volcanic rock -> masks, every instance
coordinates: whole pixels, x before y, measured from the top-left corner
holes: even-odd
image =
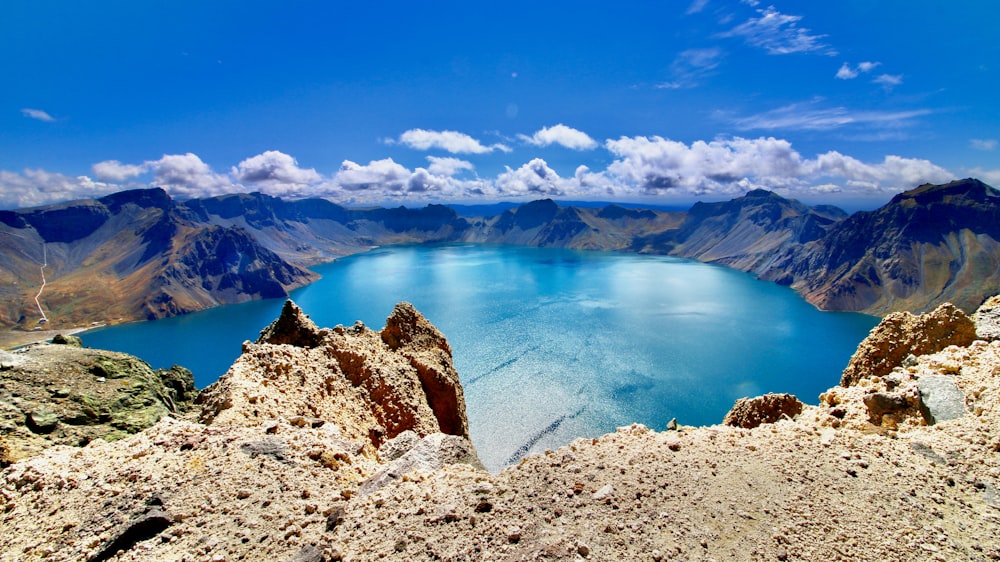
[[[885,317],[862,342],[843,373],[840,384],[845,388],[858,383],[861,379],[885,376],[902,363],[905,358],[911,354],[916,356],[938,352],[951,345],[967,346],[977,339],[975,323],[961,310],[949,303],[945,303],[930,313],[918,316],[905,312],[892,313]]]
[[[791,394],[777,394],[772,393],[752,398],[740,398],[725,416],[722,423],[730,426],[751,429],[761,425],[774,423],[783,418],[793,419],[802,412],[804,404]]]
[[[183,367],[154,371],[147,363],[127,354],[82,348],[71,345],[37,344],[9,354],[14,359],[10,369],[0,370],[0,434],[7,444],[9,458],[13,460],[34,454],[52,445],[84,445],[97,439],[116,440],[149,427],[166,415],[181,416],[191,408],[194,395],[193,375]]]
[[[322,420],[337,428],[343,439],[365,443],[365,453],[373,457],[380,444],[410,429],[421,437],[442,431],[468,439],[468,425],[463,394],[447,342],[437,329],[408,303],[398,304],[380,334],[359,323],[349,328],[338,326],[330,330],[317,330],[297,306],[289,302],[276,322],[264,331],[258,343],[245,342],[243,353],[225,375],[203,392],[197,399],[202,406],[201,421],[206,424],[256,426],[269,420],[287,419],[300,416]]]

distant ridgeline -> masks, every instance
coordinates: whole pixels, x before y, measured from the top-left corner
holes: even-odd
[[[430,205],[421,209],[348,209],[320,199],[286,201],[258,193],[176,201],[161,189],[126,191],[101,198],[0,213],[0,325],[30,329],[42,318],[33,300],[43,282],[39,271],[43,264],[47,282],[40,300],[55,328],[102,322],[160,318],[252,299],[278,297],[317,278],[307,267],[379,245],[433,242],[482,242],[593,250],[613,250],[677,256],[729,266],[793,288],[820,309],[882,314],[898,310],[927,311],[948,300],[971,312],[988,296],[1000,293],[1000,193],[976,179],[967,179],[943,185],[925,185],[898,195],[882,208],[849,215],[833,206],[809,206],[760,189],[728,202],[697,203],[687,212],[627,209],[613,204],[600,208],[563,207],[551,200],[534,201],[486,218],[463,218],[448,206]]]

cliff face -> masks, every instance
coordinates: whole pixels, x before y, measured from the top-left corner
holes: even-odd
[[[870,212],[859,212],[832,227],[824,237],[788,251],[775,261],[775,268],[763,277],[788,283],[818,307],[831,310],[858,310],[876,314],[902,310],[927,311],[948,300],[969,313],[1000,288],[1000,194],[978,180],[967,179],[943,185],[925,185],[898,195],[880,209]]]
[[[410,306],[399,304],[379,333],[364,327],[320,329],[291,303],[218,384],[201,395],[203,424],[167,418],[136,435],[111,443],[96,441],[83,448],[55,447],[11,465],[0,474],[0,560],[445,560],[690,560],[985,560],[1000,557],[1000,457],[996,454],[1000,436],[1000,341],[977,340],[923,354],[922,343],[930,339],[942,315],[923,316],[910,323],[885,322],[859,350],[862,365],[884,365],[883,371],[861,371],[822,395],[817,406],[804,406],[792,397],[776,395],[738,402],[728,425],[656,431],[637,425],[528,458],[496,475],[482,471],[466,438],[436,431],[465,415],[446,340]],[[996,333],[996,300],[977,316],[976,333]],[[970,320],[954,307],[945,307],[957,327]]]
[[[123,192],[96,200],[8,213],[0,227],[0,274],[8,283],[4,290],[0,322],[25,328],[33,328],[41,317],[33,298],[42,288],[42,271],[46,277],[41,304],[56,325],[71,326],[91,322],[158,318],[256,298],[283,296],[290,289],[315,280],[315,275],[286,261],[264,248],[246,232],[234,227],[222,227],[200,223],[189,210],[174,203],[162,189]]]

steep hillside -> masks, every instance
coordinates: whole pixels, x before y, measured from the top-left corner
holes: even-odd
[[[830,228],[827,234],[802,246],[788,249],[775,261],[772,269],[763,273],[764,278],[789,284],[819,308],[831,310],[854,310],[877,314],[901,310],[926,311],[948,300],[967,311],[974,310],[988,295],[998,292],[1000,285],[1000,193],[978,180],[967,179],[942,185],[924,185],[896,196],[886,205],[874,211],[857,213]]]
[[[5,280],[0,322],[8,326],[35,327],[42,318],[33,298],[41,290],[40,302],[48,318],[59,327],[85,323],[158,318],[256,298],[284,296],[288,290],[314,280],[316,275],[289,263],[261,245],[242,228],[201,223],[187,208],[176,205],[162,189],[128,191],[95,200],[3,213],[0,220],[0,276]],[[42,272],[46,283],[42,291]]]
[[[774,256],[783,249],[797,246],[822,237],[833,224],[847,216],[842,210],[831,206],[811,207],[764,190],[754,190],[739,198],[725,202],[695,204],[689,211],[680,227],[655,236],[636,239],[632,247],[637,251],[668,254],[727,266],[761,275],[772,269]]]
[[[506,211],[483,224],[478,232],[466,237],[466,241],[513,244],[543,247],[559,247],[583,250],[623,250],[631,246],[633,238],[676,228],[684,213],[671,213],[647,210],[632,210],[613,205],[595,209],[572,207],[562,207],[549,198],[528,203]]]

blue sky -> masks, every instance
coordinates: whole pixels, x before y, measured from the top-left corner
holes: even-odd
[[[126,188],[160,185],[179,198],[256,190],[284,197],[321,196],[345,204],[423,205],[427,202],[517,201],[546,197],[674,204],[732,198],[758,186],[807,201],[859,206],[882,204],[896,192],[921,184],[972,176],[1000,186],[1000,2],[917,0],[762,1],[752,0],[673,0],[614,2],[337,2],[273,1],[72,2],[7,0],[0,13],[0,209],[101,195]]]

